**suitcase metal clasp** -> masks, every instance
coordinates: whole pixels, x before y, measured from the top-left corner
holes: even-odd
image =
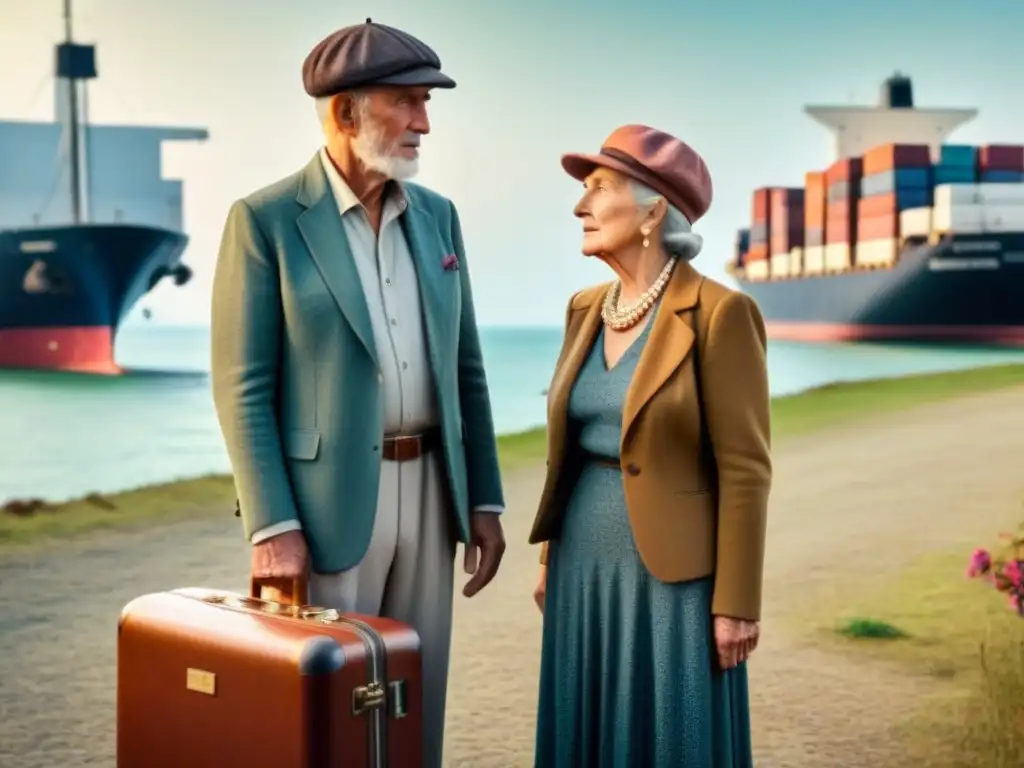
[[[353,716],[360,716],[372,710],[382,707],[385,702],[385,692],[382,686],[378,683],[372,683],[366,686],[361,686],[354,689],[352,697],[353,701]]]

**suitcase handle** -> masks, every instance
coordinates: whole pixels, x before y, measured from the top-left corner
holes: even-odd
[[[308,583],[307,578],[252,577],[250,584],[250,597],[262,601],[262,588],[270,588],[278,590],[281,594],[281,603],[286,605],[303,606],[308,605]]]

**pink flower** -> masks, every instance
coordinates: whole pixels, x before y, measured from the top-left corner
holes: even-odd
[[[1024,570],[1021,561],[1017,560],[1010,560],[1002,569],[1002,576],[1008,581],[1010,585],[1014,587],[1018,590],[1024,590]]]
[[[456,254],[452,253],[445,256],[442,261],[442,266],[444,270],[449,271],[459,270],[459,262]]]
[[[992,564],[992,560],[990,555],[984,548],[978,548],[973,553],[970,560],[967,571],[968,578],[974,578],[989,572]]]

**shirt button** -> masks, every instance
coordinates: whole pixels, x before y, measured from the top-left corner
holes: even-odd
[[[385,281],[386,285],[390,286],[392,283],[392,282],[390,278],[386,278]]]
[[[627,467],[627,472],[632,476],[636,476],[640,474],[640,468],[633,464],[629,464]]]
[[[408,369],[408,364],[407,362],[403,362],[402,365],[403,370]]]
[[[390,322],[392,326],[396,326],[397,324],[397,320],[393,318]]]

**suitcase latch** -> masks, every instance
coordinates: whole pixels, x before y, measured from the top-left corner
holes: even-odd
[[[366,686],[362,686],[358,687],[353,690],[353,716],[360,716],[374,709],[382,707],[385,702],[385,692],[382,686],[378,683],[372,683]]]

